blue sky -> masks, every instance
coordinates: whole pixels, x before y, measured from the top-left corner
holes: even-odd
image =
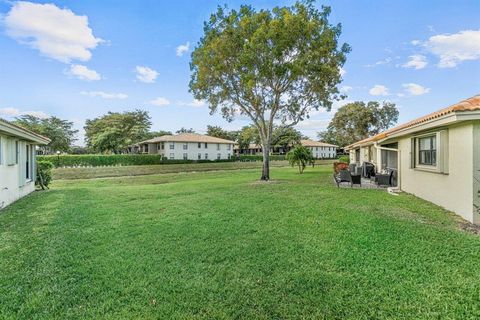
[[[290,5],[294,1],[125,1],[103,0],[19,2],[0,0],[0,117],[9,119],[22,114],[54,115],[74,122],[79,130],[85,121],[111,111],[121,111],[142,108],[150,112],[155,130],[176,130],[182,127],[193,128],[202,134],[208,124],[220,125],[228,129],[237,129],[249,122],[244,119],[228,123],[218,115],[211,116],[206,105],[193,99],[188,90],[190,53],[201,36],[203,23],[219,4],[226,4],[233,9],[244,3],[259,8],[270,8],[276,5]],[[342,41],[350,44],[353,51],[348,55],[341,87],[348,96],[347,100],[388,100],[396,103],[400,111],[400,123],[412,119],[480,93],[480,1],[377,1],[338,0],[334,1],[318,1],[317,5],[326,4],[332,7],[331,23],[343,23]],[[297,126],[303,133],[315,139],[316,132],[325,128],[334,112],[315,112],[311,118]],[[81,133],[79,144],[83,144]]]

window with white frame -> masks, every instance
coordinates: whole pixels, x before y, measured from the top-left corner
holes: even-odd
[[[165,148],[165,144],[163,141],[161,144],[161,149],[164,150]]]
[[[208,143],[204,143],[205,150],[206,149],[208,148]]]
[[[19,164],[19,158],[20,148],[19,141],[15,141],[15,164]]]
[[[217,150],[220,150],[220,143],[217,143]]]
[[[184,143],[183,146],[183,150],[187,150],[188,148],[188,143]]]
[[[421,165],[436,166],[437,162],[437,152],[436,135],[432,135],[430,136],[418,138],[418,163]]]
[[[205,153],[205,159],[208,159],[208,153]]]
[[[198,160],[201,160],[201,153],[198,153]]]
[[[217,160],[220,160],[221,158],[221,153],[217,153]]]
[[[229,153],[228,152],[227,159],[230,159],[231,158],[231,154]]]
[[[183,153],[183,160],[188,160],[188,154],[187,153]]]
[[[200,150],[201,147],[201,143],[199,141],[198,143],[198,147]]]
[[[26,148],[26,155],[25,159],[26,161],[25,165],[26,175],[25,173],[26,180],[32,180],[32,162],[31,145],[28,145],[27,143],[25,150]]]
[[[173,150],[175,148],[174,143],[175,142],[171,142],[169,146],[170,149]]]
[[[228,144],[227,146],[227,150],[231,150],[231,144]]]
[[[172,161],[175,157],[174,153],[170,153],[169,159],[170,158]]]

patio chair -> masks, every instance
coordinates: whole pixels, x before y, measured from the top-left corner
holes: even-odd
[[[361,176],[359,175],[352,175],[349,170],[344,169],[340,171],[338,175],[333,175],[335,181],[337,185],[337,187],[340,187],[341,183],[348,182],[352,188],[354,184],[361,185]]]
[[[376,181],[378,185],[388,186],[392,186],[393,185],[394,171],[395,170],[391,170],[388,174],[377,174],[376,177]]]

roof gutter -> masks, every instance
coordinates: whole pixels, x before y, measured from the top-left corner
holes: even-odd
[[[20,127],[11,123],[7,121],[1,120],[0,123],[0,131],[7,133],[9,135],[22,138],[29,141],[34,142],[45,145],[50,143],[52,141],[48,138],[40,135]]]

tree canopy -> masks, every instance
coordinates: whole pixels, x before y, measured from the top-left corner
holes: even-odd
[[[264,152],[264,161],[261,179],[269,180],[269,151],[272,141],[273,123],[278,121],[287,126],[292,126],[307,118],[311,109],[330,108],[333,100],[341,98],[337,86],[341,79],[340,71],[350,49],[347,44],[339,45],[338,39],[341,33],[341,25],[331,25],[328,20],[331,8],[323,6],[321,10],[316,9],[313,1],[302,1],[288,7],[276,7],[271,10],[256,11],[252,6],[242,5],[239,10],[232,10],[228,12],[226,8],[219,8],[204,25],[204,35],[192,54],[190,89],[196,99],[208,101],[211,113],[220,112],[229,122],[237,116],[248,117],[258,131]]]
[[[215,137],[233,141],[237,141],[239,133],[239,131],[228,131],[224,129],[219,126],[215,126],[207,125],[207,135]]]
[[[386,102],[381,103],[374,101],[366,102],[357,101],[343,106],[338,110],[329,124],[326,131],[318,132],[318,137],[323,141],[344,147],[358,141],[386,130],[395,124],[398,120],[399,113],[394,103]]]
[[[177,133],[175,134],[193,133],[195,133],[195,130],[192,128],[188,129],[183,127],[175,132]]]
[[[97,152],[106,153],[118,153],[127,146],[131,144],[136,143],[142,140],[148,135],[151,124],[150,117],[147,111],[138,110],[120,113],[116,112],[109,112],[105,115],[91,120],[86,120],[85,128],[86,142],[87,146]]]
[[[50,154],[58,151],[63,152],[68,152],[76,139],[75,137],[78,132],[78,130],[73,129],[74,123],[55,117],[41,118],[31,115],[23,115],[12,122],[17,125],[34,132],[49,138],[52,141],[46,146],[40,146],[40,148],[44,154]]]

